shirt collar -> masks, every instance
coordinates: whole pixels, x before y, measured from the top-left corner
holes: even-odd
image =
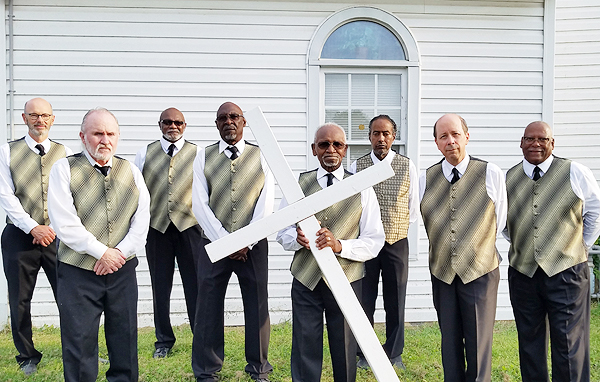
[[[92,166],[93,166],[97,165],[101,167],[103,166],[98,163],[97,163],[95,159],[93,159],[87,150],[88,149],[84,149],[83,152]],[[105,166],[112,167],[113,156],[112,158],[112,155],[107,164],[103,165]]]
[[[239,140],[234,146],[237,147],[238,151],[238,155],[241,156],[243,152],[245,147],[245,143],[244,139]],[[226,149],[231,146],[221,139],[219,142],[219,153],[221,153]]]
[[[38,144],[41,144],[44,148],[46,154],[50,149],[51,143],[49,139],[47,137],[43,142],[39,143],[36,141],[27,133],[25,136],[25,141],[30,149],[36,153],[37,154],[39,154],[39,150],[34,147]]]
[[[442,168],[444,176],[448,179],[451,179],[453,175],[451,170],[455,167],[456,167],[458,171],[460,176],[462,177],[468,166],[470,159],[469,155],[466,152],[465,158],[456,166],[454,166],[448,162],[445,158],[442,162]]]
[[[531,178],[533,178],[533,172],[536,165],[534,165],[529,162],[525,159],[523,159],[523,169],[526,175],[530,177]],[[539,167],[543,174],[547,173],[548,170],[552,163],[554,156],[550,155],[545,161],[537,165],[537,167]]]
[[[391,164],[396,154],[393,150],[390,149],[387,155],[384,157],[383,161],[385,161]],[[371,151],[370,155],[374,165],[378,163],[381,162],[374,153],[375,152]]]
[[[183,146],[185,142],[185,141],[182,136],[178,141],[174,142],[167,141],[162,135],[160,138],[161,147],[166,154],[171,144],[175,144],[175,153],[179,151]]]
[[[332,172],[335,178],[339,181],[343,180],[345,172],[342,164],[340,167]],[[320,166],[317,170],[317,179],[319,179],[323,177],[325,177],[328,172]]]

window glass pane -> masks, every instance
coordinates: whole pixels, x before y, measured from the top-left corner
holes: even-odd
[[[325,112],[325,123],[333,122],[337,124],[342,127],[348,136],[348,111],[344,109],[340,110],[341,109],[327,109]]]
[[[351,131],[349,135],[348,139],[355,140],[359,140],[361,139],[368,140],[368,125],[371,118],[373,117],[374,111],[373,109],[353,109],[351,113]]]
[[[397,126],[397,129],[400,130],[401,122],[401,112],[399,108],[397,109],[393,109],[379,108],[378,110],[378,114],[384,114],[389,116],[393,119]],[[397,133],[396,138],[398,139],[400,138],[400,134]]]
[[[360,75],[356,74],[351,76],[351,82],[352,92],[351,90],[352,105],[357,106],[373,106],[375,101],[375,75]]]
[[[325,104],[328,106],[347,106],[348,102],[348,74],[325,74]]]
[[[378,104],[381,106],[399,106],[401,103],[401,97],[400,93],[401,87],[401,79],[400,75],[378,75]]]
[[[353,146],[349,146],[348,151],[346,157],[347,162],[346,163],[346,167],[347,169],[352,162],[366,154],[368,154],[371,150],[371,146],[369,145],[351,145]]]
[[[340,59],[359,59],[382,60],[405,60],[405,55],[402,47],[396,36],[383,26],[374,22],[368,21],[354,21],[341,26],[330,35],[324,45],[321,54],[321,58]]]

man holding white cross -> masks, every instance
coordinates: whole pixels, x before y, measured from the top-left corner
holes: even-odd
[[[322,355],[323,311],[326,316],[334,377],[335,381],[356,381],[356,342],[341,311],[310,250],[308,237],[294,224],[280,231],[276,239],[287,250],[295,251],[291,269],[294,279],[292,285],[293,335],[291,363],[292,380],[306,382],[319,381],[321,377]],[[385,237],[378,203],[373,189],[369,188],[314,215],[321,223],[322,228],[316,232],[316,245],[318,249],[331,247],[357,295],[361,294],[361,280],[364,275],[364,261],[374,258],[382,247]],[[320,168],[300,174],[299,183],[305,195],[311,195],[351,175],[342,168],[342,161],[346,154],[347,148],[344,130],[337,125],[329,123],[322,126],[317,130],[312,148],[313,154],[320,161]],[[288,203],[283,199],[281,209]]]
[[[244,307],[246,366],[245,370],[255,381],[268,382],[268,375],[273,369],[267,359],[270,331],[267,288],[268,284],[268,244],[266,238],[241,249],[214,263],[209,258],[205,250],[206,245],[271,214],[273,206],[274,182],[271,172],[259,148],[243,140],[243,132],[246,122],[241,109],[235,103],[225,102],[217,111],[216,125],[221,137],[220,141],[208,146],[197,155],[193,166],[192,209],[203,230],[197,269],[198,281],[198,292],[192,354],[192,367],[197,381],[218,381],[217,373],[221,370],[224,357],[224,302],[227,286],[232,273],[236,274],[239,281]]]

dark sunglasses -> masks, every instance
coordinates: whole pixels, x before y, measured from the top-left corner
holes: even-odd
[[[178,127],[182,126],[185,122],[183,121],[174,120],[166,119],[165,119],[160,121],[163,125],[168,126],[172,125],[170,124],[176,124],[174,125]]]
[[[322,141],[318,143],[317,142],[317,147],[322,150],[324,150],[328,149],[332,144],[336,150],[338,150],[342,149],[346,146],[345,143],[343,143],[338,141],[330,142],[326,141]]]
[[[234,122],[236,122],[244,115],[242,115],[235,113],[231,113],[227,114],[222,114],[218,116],[217,117],[217,121],[222,123],[228,121],[226,120],[230,119]]]

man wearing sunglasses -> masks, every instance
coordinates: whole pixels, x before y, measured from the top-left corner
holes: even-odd
[[[274,197],[274,182],[272,174],[258,147],[243,140],[243,132],[246,122],[241,109],[233,102],[226,102],[219,107],[215,122],[221,138],[217,143],[208,146],[199,153],[194,162],[193,169],[194,174],[192,198],[193,211],[203,230],[198,261],[198,296],[192,354],[192,367],[197,381],[217,381],[224,359],[224,303],[227,286],[232,273],[236,274],[241,290],[244,309],[246,364],[245,370],[254,381],[266,382],[272,367],[267,358],[270,333],[270,323],[268,307],[268,246],[267,238],[241,250],[213,264],[206,253],[204,246],[272,213]]]
[[[357,343],[310,250],[307,235],[316,235],[316,245],[318,249],[331,247],[357,296],[361,296],[361,284],[364,273],[364,262],[375,257],[383,245],[385,236],[376,195],[371,187],[331,206],[315,215],[323,227],[315,233],[304,232],[294,225],[288,226],[278,233],[277,240],[285,250],[295,251],[290,271],[294,277],[291,290],[293,319],[293,332],[291,362],[292,381],[320,382],[323,354],[323,312],[326,316],[329,344],[335,381],[352,382],[356,380],[356,363]],[[320,168],[300,174],[299,183],[305,195],[313,194],[352,175],[342,167],[342,161],[346,154],[347,148],[344,130],[336,124],[328,123],[317,130],[312,148],[313,155],[319,160]],[[287,202],[283,199],[280,208],[286,207]]]
[[[199,147],[183,138],[186,127],[184,115],[177,108],[168,108],[161,113],[158,123],[162,136],[156,141],[141,149],[136,155],[135,163],[142,173],[151,196],[150,207],[151,218],[146,247],[146,253],[152,284],[155,333],[156,337],[154,358],[159,359],[167,357],[175,343],[176,339],[170,322],[170,301],[176,260],[183,285],[188,317],[191,329],[193,330],[196,307],[197,289],[196,268],[201,230],[192,211],[192,166]]]
[[[510,296],[518,333],[521,376],[524,381],[549,381],[547,358],[549,332],[551,344],[552,381],[590,381],[590,273],[587,263],[588,251],[600,233],[600,189],[590,169],[578,163],[552,155],[554,140],[550,126],[546,122],[537,121],[529,124],[526,128],[520,144],[524,157],[523,161],[509,170],[506,175],[508,198],[508,211],[507,228],[503,233],[510,242],[508,279]]]
[[[7,224],[2,234],[2,250],[4,270],[8,283],[10,314],[13,339],[18,352],[16,359],[25,375],[35,374],[42,355],[34,346],[32,338],[32,328],[30,308],[31,301],[39,269],[43,268],[56,297],[56,236],[48,218],[47,205],[47,191],[50,168],[59,159],[73,153],[69,148],[50,140],[48,135],[55,118],[51,104],[41,98],[35,98],[26,102],[22,116],[24,122],[28,128],[28,133],[22,138],[8,143],[0,147],[0,204],[7,214]]]
[[[373,325],[380,275],[382,280],[386,328],[386,340],[383,347],[392,364],[401,369],[405,369],[402,357],[404,346],[404,325],[406,292],[408,276],[408,265],[409,247],[407,238],[409,225],[417,221],[419,212],[418,175],[416,167],[410,159],[396,153],[391,149],[397,133],[396,123],[387,115],[378,115],[369,122],[369,137],[372,147],[372,151],[351,164],[349,171],[355,173],[382,161],[386,161],[390,163],[395,172],[394,176],[374,186],[381,212],[386,238],[384,245],[376,258],[365,262],[366,275],[363,281],[361,302],[369,320]],[[358,367],[367,368],[368,364],[363,354],[359,351]]]
[[[429,265],[431,274],[433,298],[442,337],[441,347],[444,381],[491,382],[492,337],[495,318],[498,286],[500,277],[498,269],[500,258],[496,245],[496,237],[506,224],[506,191],[503,173],[498,166],[468,155],[466,149],[469,139],[468,127],[464,119],[456,114],[445,114],[434,124],[433,133],[437,147],[445,158],[422,172],[419,179],[420,207],[429,242]]]

